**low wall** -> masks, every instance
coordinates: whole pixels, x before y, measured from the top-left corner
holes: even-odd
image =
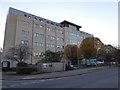
[[[65,64],[63,63],[58,62],[60,63],[38,63],[37,66],[37,71],[40,72],[52,72],[61,71],[65,71]]]

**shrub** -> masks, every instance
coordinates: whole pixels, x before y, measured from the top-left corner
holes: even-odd
[[[32,65],[28,65],[28,64],[23,62],[19,62],[17,65],[16,71],[18,75],[19,74],[22,75],[27,74],[31,74],[32,72],[36,72],[37,71],[36,67]]]
[[[27,67],[29,65],[27,63],[23,62],[19,62],[17,65],[17,67]]]
[[[32,72],[36,72],[36,68],[30,67],[17,67],[17,74],[23,75],[26,74],[31,74]]]

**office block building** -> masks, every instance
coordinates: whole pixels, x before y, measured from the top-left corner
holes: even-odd
[[[30,46],[34,49],[32,49],[33,56],[28,60],[27,59],[27,63],[35,64],[40,58],[38,57],[40,56],[42,52],[44,52],[49,49],[50,50],[55,52],[58,51],[63,51],[65,46],[68,44],[74,44],[79,46],[82,41],[81,36],[81,32],[80,30],[81,26],[75,24],[67,21],[65,19],[63,22],[59,23],[43,18],[35,15],[18,10],[10,7],[9,10],[7,17],[5,31],[4,42],[4,46],[3,51],[5,52],[11,47],[13,47],[20,44],[25,44]],[[14,62],[13,64],[12,62],[11,67],[15,66]],[[90,36],[90,37],[94,35],[89,34],[87,37]],[[84,37],[86,37],[85,35]]]

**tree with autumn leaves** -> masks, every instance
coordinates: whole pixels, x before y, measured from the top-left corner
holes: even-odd
[[[87,38],[83,40],[80,46],[78,52],[79,50],[78,55],[81,56],[81,55],[86,59],[96,58],[96,54],[97,50],[94,44],[95,44],[94,39],[93,37],[89,37],[91,38]]]
[[[84,39],[80,45],[79,47],[76,45],[67,45],[64,50],[64,54],[66,57],[68,61],[69,59],[72,64],[77,64],[81,61],[80,60],[84,58],[85,59],[91,59],[96,58],[97,49],[95,45],[97,42],[96,43],[97,39],[93,37],[89,37],[89,38]]]
[[[85,59],[96,59],[105,60],[105,62],[107,62],[116,61],[117,57],[116,59],[117,55],[118,57],[117,52],[118,50],[113,47],[109,45],[104,45],[100,39],[95,37],[87,37],[89,38],[85,38],[82,42],[78,48],[77,45],[67,45],[64,50],[64,54],[68,61],[69,59],[72,64],[77,64],[79,60],[80,63],[80,60]]]
[[[77,60],[78,56],[77,57],[78,53],[78,49],[77,45],[67,45],[64,50],[64,55],[67,60],[68,61],[72,64],[75,64],[73,65],[77,64]]]

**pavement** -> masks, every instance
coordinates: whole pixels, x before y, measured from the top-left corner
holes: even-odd
[[[101,66],[103,67],[99,67],[95,68],[97,67],[91,68],[87,68],[76,70],[67,71],[61,72],[55,72],[42,74],[30,75],[8,75],[4,72],[3,74],[2,72],[2,80],[12,80],[10,81],[19,80],[34,80],[49,79],[60,78],[73,76],[85,74],[99,71],[104,70],[109,68],[111,67],[105,66]]]

